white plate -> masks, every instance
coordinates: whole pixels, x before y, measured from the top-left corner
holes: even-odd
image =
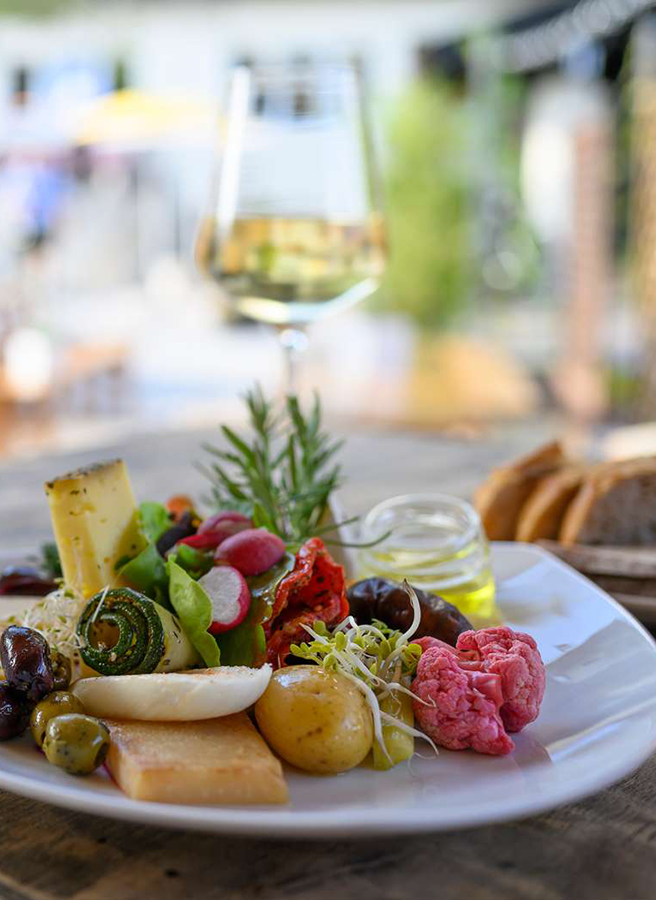
[[[598,791],[632,771],[656,748],[656,646],[649,635],[628,613],[585,578],[538,547],[513,543],[494,545],[493,558],[499,586],[499,604],[504,621],[512,627],[531,633],[538,641],[548,672],[546,695],[538,720],[515,738],[516,752],[503,758],[442,750],[438,759],[425,754],[386,773],[360,768],[341,776],[315,777],[288,770],[291,801],[287,807],[206,808],[130,801],[103,774],[77,780],[48,765],[27,738],[0,746],[0,786],[16,793],[82,811],[156,825],[253,836],[313,838],[437,831],[489,823],[537,813]]]

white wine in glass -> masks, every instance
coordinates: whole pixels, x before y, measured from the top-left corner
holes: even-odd
[[[223,286],[239,314],[277,327],[287,354],[288,390],[294,391],[294,357],[305,344],[303,326],[364,299],[377,288],[385,260],[384,225],[379,204],[379,190],[363,108],[359,78],[354,68],[347,65],[303,65],[237,68],[232,76],[226,113],[224,144],[212,209],[200,225],[195,256],[202,271]]]

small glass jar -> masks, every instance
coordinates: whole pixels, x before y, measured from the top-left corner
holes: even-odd
[[[377,576],[396,581],[406,579],[415,586],[437,594],[455,605],[477,624],[496,620],[495,600],[495,586],[490,563],[489,545],[477,513],[470,504],[456,497],[436,493],[403,495],[388,499],[372,509],[361,524],[363,541],[373,541],[380,536],[389,533],[381,542],[359,551],[359,576],[363,578]]]

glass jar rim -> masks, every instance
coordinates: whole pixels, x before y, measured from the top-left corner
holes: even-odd
[[[461,549],[481,536],[481,521],[478,513],[471,503],[456,496],[437,492],[411,493],[394,496],[382,501],[371,509],[366,515],[363,521],[363,531],[367,534],[381,514],[398,507],[415,504],[430,505],[433,509],[446,511],[451,510],[457,513],[464,518],[465,527],[454,543],[454,550]]]

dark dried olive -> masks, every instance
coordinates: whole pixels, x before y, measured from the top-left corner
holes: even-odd
[[[54,679],[54,691],[61,691],[67,690],[70,684],[71,676],[71,663],[68,658],[58,651],[51,649],[50,653]]]
[[[43,576],[40,572],[33,568],[25,566],[11,566],[5,568],[0,575],[0,595],[10,594],[17,595],[26,595],[43,596],[56,588],[56,583],[51,579]]]
[[[193,512],[189,511],[184,513],[176,523],[161,535],[156,544],[158,552],[163,556],[179,541],[196,533],[196,529],[194,525],[194,516]]]
[[[0,641],[0,659],[6,679],[12,687],[25,693],[29,700],[37,702],[54,689],[54,677],[48,643],[39,633],[29,628],[13,625],[5,630]]]
[[[412,621],[412,608],[407,594],[400,584],[381,578],[369,578],[352,585],[347,594],[351,614],[359,624],[369,624],[374,619],[379,619],[392,628],[404,631],[409,627]],[[414,588],[420,604],[421,612],[420,624],[413,637],[433,636],[454,646],[459,635],[473,627],[466,617],[462,615],[456,607],[436,595]]]
[[[0,740],[5,740],[22,735],[28,726],[32,706],[25,693],[15,690],[6,682],[0,682]]]

